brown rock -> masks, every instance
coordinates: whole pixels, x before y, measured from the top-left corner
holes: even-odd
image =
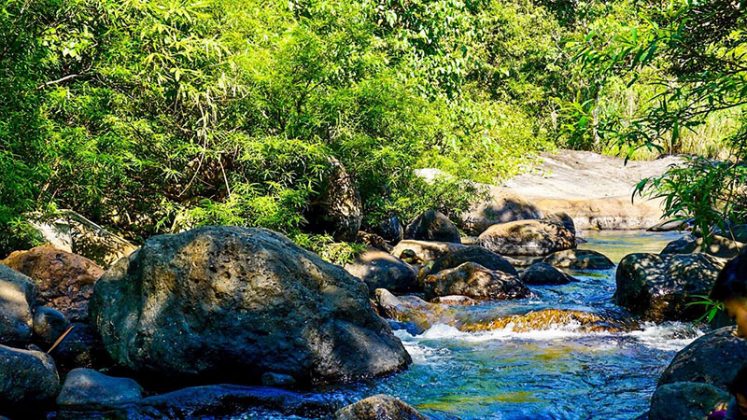
[[[27,251],[17,251],[8,256],[2,263],[32,278],[38,287],[39,293],[39,300],[44,304],[60,311],[73,321],[88,319],[88,302],[93,291],[93,286],[96,281],[103,273],[103,269],[91,260],[78,255],[56,249],[50,246],[40,246]]]
[[[386,395],[380,394],[362,400],[338,410],[335,414],[335,420],[425,420],[426,418],[409,405],[396,398]]]
[[[567,249],[575,248],[576,244],[575,235],[561,224],[546,221],[534,220],[522,220],[492,226],[480,235],[478,240],[481,245],[490,250],[503,255],[525,255],[529,256],[544,255]]]
[[[426,299],[431,299],[438,296],[461,295],[476,299],[510,299],[526,297],[530,295],[529,289],[521,282],[517,276],[500,271],[490,270],[476,263],[468,262],[455,268],[442,271],[436,274],[425,277],[424,288]]]

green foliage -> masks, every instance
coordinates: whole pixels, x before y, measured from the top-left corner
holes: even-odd
[[[725,310],[722,302],[713,301],[709,296],[705,295],[694,295],[691,297],[698,299],[698,300],[690,302],[685,307],[702,307],[704,314],[695,321],[697,322],[705,322],[710,324],[716,317],[718,313]]]

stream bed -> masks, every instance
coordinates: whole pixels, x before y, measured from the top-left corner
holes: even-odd
[[[547,329],[517,333],[509,329],[467,334],[447,325],[434,325],[422,334],[413,335],[401,329],[396,332],[413,358],[413,364],[407,371],[382,379],[322,392],[323,397],[351,402],[379,393],[390,394],[408,402],[424,414],[436,419],[634,419],[646,412],[659,375],[678,351],[703,333],[690,323],[665,323],[659,325],[647,324],[637,331],[616,333],[604,332],[592,333],[580,332],[577,325],[554,325]],[[490,302],[464,309],[471,311],[498,311],[502,313],[519,313],[548,308],[581,310],[601,314],[623,311],[611,302],[615,287],[615,269],[601,271],[571,271],[581,282],[558,286],[530,286],[536,297],[520,300]],[[640,232],[585,232],[580,235],[587,241],[578,247],[602,252],[615,262],[632,252],[658,252],[670,241],[680,237],[677,233]],[[246,413],[243,418],[268,418],[267,413]]]

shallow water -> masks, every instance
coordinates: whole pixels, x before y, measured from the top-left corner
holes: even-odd
[[[329,398],[351,402],[367,396],[382,393],[398,396],[432,418],[493,419],[634,419],[645,412],[659,376],[676,352],[703,333],[689,324],[669,323],[660,325],[647,324],[641,330],[625,333],[582,333],[573,325],[558,325],[546,330],[521,333],[505,330],[466,334],[446,325],[437,325],[420,335],[414,336],[402,330],[396,332],[413,358],[414,364],[405,372],[369,383],[328,391]],[[473,311],[525,312],[545,308],[576,309],[599,313],[622,312],[611,300],[615,288],[614,269],[596,272],[572,272],[581,282],[560,286],[530,287],[536,296],[529,299],[489,303],[467,309]],[[588,242],[579,247],[601,251],[617,262],[626,254],[636,252],[659,252],[666,243],[681,235],[674,233],[623,232],[583,233]],[[248,412],[245,418],[263,417]]]

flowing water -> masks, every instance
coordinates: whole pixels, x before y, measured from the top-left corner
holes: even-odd
[[[414,360],[413,365],[405,372],[369,383],[328,391],[328,397],[351,402],[370,395],[381,393],[396,396],[414,406],[424,414],[437,419],[459,418],[464,419],[634,419],[645,412],[659,375],[678,351],[702,333],[689,323],[645,324],[640,330],[622,333],[581,333],[576,325],[556,325],[544,330],[516,333],[509,329],[467,334],[447,325],[436,325],[418,336],[400,330],[396,331]],[[572,272],[581,282],[560,286],[531,286],[536,297],[528,299],[487,303],[463,310],[518,313],[547,308],[582,310],[602,314],[622,311],[611,302],[615,288],[615,270]],[[579,247],[601,251],[617,263],[624,255],[635,252],[659,252],[666,243],[680,236],[673,233],[624,232],[583,233],[587,242]]]

